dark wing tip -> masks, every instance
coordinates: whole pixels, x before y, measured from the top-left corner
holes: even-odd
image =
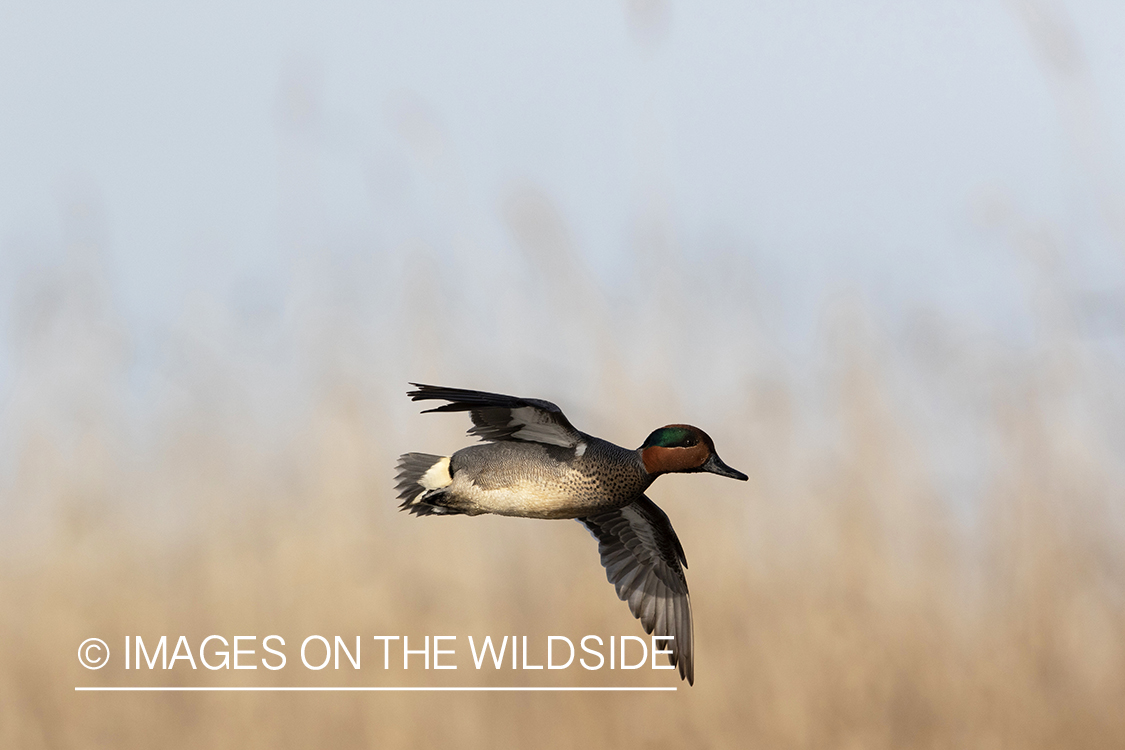
[[[516,397],[484,391],[426,384],[411,382],[415,389],[406,392],[413,401],[435,399],[474,405],[505,405],[523,400]]]
[[[412,382],[408,384],[413,386],[415,390],[409,390],[406,395],[414,401],[432,398],[444,398],[437,393],[457,390],[444,387]]]
[[[483,405],[512,401],[513,397],[479,391],[411,382],[415,390],[407,391],[407,395],[412,401],[429,400],[444,400],[450,402],[433,408],[423,410],[421,413],[470,411]]]

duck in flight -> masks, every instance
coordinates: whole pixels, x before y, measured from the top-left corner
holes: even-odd
[[[413,401],[438,400],[449,402],[424,412],[469,412],[474,426],[467,433],[486,441],[443,456],[411,452],[399,457],[397,479],[401,508],[417,515],[491,514],[546,519],[577,519],[598,541],[600,557],[608,578],[648,634],[671,638],[669,660],[690,684],[694,683],[693,631],[690,599],[684,569],[687,565],[685,554],[666,514],[643,493],[660,474],[706,472],[745,481],[749,477],[725,464],[717,454],[711,437],[694,425],[672,424],[653,431],[639,448],[632,451],[575,429],[556,404],[544,400],[412,383],[415,388],[407,394]]]

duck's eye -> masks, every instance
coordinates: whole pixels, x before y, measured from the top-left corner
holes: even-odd
[[[650,434],[643,447],[649,447],[656,446],[669,448],[684,447],[682,448],[692,447],[698,444],[698,438],[693,431],[678,427],[665,427],[657,430]]]

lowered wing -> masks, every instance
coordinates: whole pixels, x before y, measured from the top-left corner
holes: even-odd
[[[686,560],[683,550],[666,514],[643,494],[638,500],[621,508],[577,520],[585,526],[598,541],[601,561],[606,570],[608,580],[614,584],[619,598],[627,602],[633,615],[639,619],[646,632],[675,638],[665,646],[671,649],[669,660],[673,666],[678,666],[680,676],[693,685],[694,677],[692,612],[685,574]]]

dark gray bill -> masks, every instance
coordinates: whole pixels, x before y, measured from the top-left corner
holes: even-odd
[[[699,469],[722,476],[745,481],[749,479],[747,475],[726,465],[716,454],[712,453],[705,463]]]

